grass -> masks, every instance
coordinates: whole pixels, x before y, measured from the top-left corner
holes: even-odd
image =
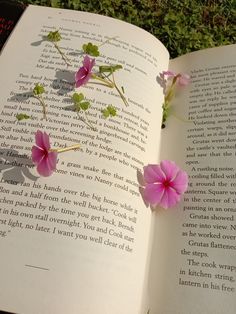
[[[33,1],[29,0],[24,0],[19,2],[21,2],[47,6],[72,9],[91,12],[109,16],[129,22],[146,30],[162,41],[169,51],[172,58],[196,50],[235,43],[236,37],[236,0],[162,0],[80,0],[37,0]]]

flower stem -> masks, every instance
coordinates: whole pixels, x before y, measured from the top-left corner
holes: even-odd
[[[72,150],[75,150],[80,148],[80,144],[76,144],[68,147],[56,149],[50,149],[50,151],[53,151],[58,153],[65,152]]]
[[[114,88],[114,84],[111,82],[110,82],[103,78],[94,74],[92,74],[92,78],[100,81],[101,82],[106,86],[110,88]]]
[[[115,82],[114,75],[113,71],[112,73],[112,75],[113,83],[115,88],[119,94],[122,100],[127,107],[129,105],[125,97],[118,87]]]
[[[97,46],[100,47],[104,45],[112,40],[117,38],[119,36],[115,36],[115,37],[108,38],[107,40],[103,42],[99,45]]]
[[[62,58],[69,67],[71,65],[70,61],[66,56],[61,50],[55,41],[54,44],[54,45],[56,49],[57,49],[60,54]]]
[[[39,101],[43,108],[43,117],[46,121],[47,120],[46,111],[46,105],[44,101],[42,96],[38,95],[34,95],[34,96],[38,101],[39,99]]]
[[[85,116],[85,118],[81,117],[78,112],[78,115],[80,120],[82,121],[90,128],[94,131],[97,131],[97,129],[89,122],[86,112],[84,112]]]
[[[167,101],[169,102],[173,96],[174,92],[174,87],[176,83],[176,79],[174,78],[170,87],[168,90],[168,91],[165,97],[165,102]]]
[[[112,76],[112,80],[108,77],[104,78],[96,75],[97,74],[92,74],[92,78],[95,79],[96,79],[103,83],[103,85],[108,87],[111,88],[115,88],[120,96],[125,105],[128,106],[128,103],[126,99],[123,94],[118,87],[115,82],[114,75],[113,71],[112,73],[111,71]]]

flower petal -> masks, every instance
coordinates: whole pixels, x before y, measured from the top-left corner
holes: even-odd
[[[83,67],[88,71],[90,64],[90,59],[87,54],[84,58],[83,63]]]
[[[82,79],[86,76],[88,72],[87,71],[84,67],[82,67],[76,72],[75,77],[75,79],[76,81]]]
[[[162,74],[164,77],[169,78],[176,76],[176,73],[172,71],[168,70],[169,71],[163,71]]]
[[[160,166],[166,177],[166,180],[172,181],[176,176],[178,172],[180,169],[174,162],[167,160],[165,160],[160,163]]]
[[[57,159],[58,153],[56,152],[49,152],[48,155],[48,162],[52,170],[55,171],[56,169]]]
[[[89,71],[91,74],[92,69],[95,64],[95,59],[91,59],[90,62],[91,60],[89,67]]]
[[[40,162],[37,167],[37,170],[40,175],[46,177],[52,175],[52,174],[55,169],[52,168],[49,161],[48,157],[44,157]]]
[[[45,131],[43,134],[43,139],[44,149],[49,150],[50,148],[49,136]]]
[[[39,130],[37,130],[35,134],[35,141],[37,146],[43,148],[44,146],[43,136],[43,132]]]
[[[150,164],[144,167],[144,178],[147,184],[148,183],[152,183],[163,182],[164,179],[165,181],[165,175],[161,169],[159,165],[154,165]]]
[[[178,194],[182,194],[187,190],[188,184],[188,177],[187,173],[181,170],[177,173],[177,174],[175,178],[172,182],[172,186],[176,191]]]
[[[180,200],[180,196],[175,190],[170,187],[164,190],[163,196],[160,201],[160,206],[161,206],[166,209],[167,209],[176,205]]]
[[[86,72],[91,72],[92,69],[95,63],[95,59],[90,58],[92,59],[90,59],[87,55],[84,57],[83,63],[83,67],[88,71]]]
[[[150,204],[145,198],[144,193],[145,189],[143,187],[139,187],[139,191],[142,197],[144,203],[147,208]]]
[[[187,74],[181,74],[179,78],[178,79],[178,84],[181,86],[185,86],[189,84],[190,82],[190,76]]]
[[[78,88],[83,85],[87,84],[87,83],[90,79],[92,75],[91,73],[88,73],[86,69],[82,68],[80,68],[78,72],[75,75],[75,86]]]
[[[143,193],[143,196],[146,202],[152,205],[156,205],[159,204],[160,200],[161,200],[164,193],[165,189],[162,184],[147,184]]]
[[[83,81],[83,85],[86,85],[90,79],[92,75],[90,74],[92,73],[89,73],[85,76],[87,77],[84,77]]]
[[[45,154],[45,151],[42,149],[34,145],[32,148],[32,159],[33,163],[37,164],[41,161]]]
[[[45,132],[43,132],[39,130],[37,130],[36,134],[35,132],[35,137],[36,145],[41,148],[44,149],[49,150],[50,148],[49,137],[47,133]]]

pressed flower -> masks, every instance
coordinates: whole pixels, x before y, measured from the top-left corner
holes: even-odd
[[[92,59],[90,58],[86,55],[84,58],[83,62],[83,66],[76,72],[75,77],[75,85],[77,88],[81,86],[86,84],[92,76],[92,69],[95,64],[95,59]]]
[[[188,74],[182,73],[178,73],[178,74],[172,71],[168,70],[169,71],[164,71],[161,73],[161,77],[165,79],[169,79],[171,78],[174,80],[171,82],[175,83],[175,81],[178,85],[183,86],[187,86],[190,82],[190,76]]]
[[[114,74],[115,71],[122,69],[122,65],[107,65],[99,66],[99,71],[97,72],[92,72],[92,68],[94,67],[95,63],[95,59],[91,59],[87,54],[84,58],[83,62],[83,66],[79,68],[75,75],[75,86],[78,88],[83,85],[87,84],[90,79],[98,80],[100,84],[105,86],[109,88],[115,88],[125,105],[128,106],[128,103],[125,97],[120,89],[117,85],[115,81]],[[112,79],[110,77],[111,75]]]
[[[168,78],[166,79],[171,78],[177,75],[176,74],[176,73],[172,71],[168,70],[169,71],[164,71],[161,73],[161,77],[163,77],[164,79]]]
[[[42,132],[38,130],[35,135],[35,139],[36,143],[37,144],[32,147],[32,159],[33,163],[37,166],[37,170],[40,175],[45,177],[49,176],[56,170],[57,156],[57,152],[55,151],[50,151],[50,146],[49,137],[47,133],[46,132]]]
[[[154,165],[150,164],[144,167],[144,182],[145,182],[143,194],[144,201],[154,207],[158,205],[166,209],[174,206],[181,200],[181,195],[187,190],[188,182],[188,176],[186,172],[181,170],[174,162],[168,160],[164,160],[158,165]]]
[[[189,75],[184,73],[180,73],[176,74],[174,71],[168,70],[169,71],[164,71],[160,73],[160,77],[162,81],[164,84],[164,93],[165,97],[164,98],[164,102],[162,106],[163,111],[162,120],[162,128],[165,128],[165,123],[167,119],[170,114],[171,99],[174,97],[176,85],[181,86],[185,86],[189,84],[190,82],[190,77]],[[166,82],[169,81],[168,83]]]
[[[45,177],[52,175],[56,168],[58,153],[66,152],[71,150],[75,150],[81,147],[80,146],[79,144],[72,145],[72,146],[54,149],[51,148],[50,143],[49,135],[45,132],[38,130],[35,134],[35,139],[36,145],[33,145],[32,150],[32,160],[33,162],[37,167],[38,174]]]

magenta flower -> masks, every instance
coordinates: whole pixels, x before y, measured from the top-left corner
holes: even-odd
[[[163,71],[160,75],[163,79],[176,78],[177,83],[181,86],[185,86],[189,84],[190,82],[190,76],[188,74],[182,73],[177,74],[174,72],[169,70],[167,71]]]
[[[158,165],[148,165],[144,167],[144,182],[145,182],[143,194],[144,201],[149,204],[153,206],[159,205],[166,209],[172,207],[177,204],[180,200],[182,194],[187,190],[188,182],[188,177],[187,173],[183,171],[172,161],[164,160]]]
[[[165,79],[172,78],[176,76],[176,73],[172,71],[168,70],[169,71],[163,71],[161,74],[161,76]]]
[[[44,133],[38,130],[35,134],[36,147],[35,144],[32,148],[32,160],[35,165],[37,165],[37,170],[40,175],[46,177],[52,175],[56,168],[57,158],[57,152],[55,151],[50,151],[50,146],[49,137],[47,133],[45,131]]]
[[[91,59],[86,55],[84,58],[83,62],[83,66],[76,72],[75,77],[75,85],[77,88],[81,86],[86,84],[88,82],[92,75],[92,69],[95,64],[95,59]]]

